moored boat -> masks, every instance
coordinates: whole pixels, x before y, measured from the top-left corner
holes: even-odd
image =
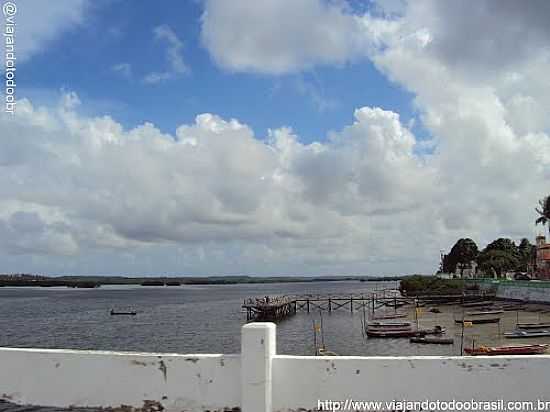
[[[513,355],[527,355],[540,354],[544,353],[547,349],[549,345],[508,345],[510,346],[491,347],[481,346],[477,348],[465,348],[464,350],[468,355],[477,356]]]
[[[113,309],[111,309],[110,314],[111,316],[120,315],[128,315],[133,316],[137,314],[137,312],[135,311],[116,311]]]
[[[370,328],[386,328],[390,329],[397,328],[410,328],[411,326],[411,322],[370,322],[366,325]]]
[[[462,319],[455,319],[455,323],[461,324],[462,323],[481,324],[496,323],[500,322],[500,317],[495,317],[497,318],[488,318]]]
[[[371,319],[375,320],[383,320],[398,319],[407,317],[407,314],[403,313],[397,313],[395,314],[385,315],[381,315],[375,316]]]
[[[477,302],[470,302],[464,303],[463,302],[462,307],[468,308],[469,307],[477,307],[490,306],[494,303],[491,301],[479,301]]]
[[[518,329],[543,329],[550,328],[550,323],[519,323],[516,325]]]
[[[486,311],[470,312],[466,312],[466,315],[471,316],[475,316],[492,315],[501,314],[505,312],[502,310],[488,310]]]
[[[404,338],[420,336],[424,336],[428,333],[422,331],[414,330],[408,329],[410,330],[381,330],[367,329],[366,333],[368,337],[387,338]]]
[[[421,330],[411,329],[389,329],[367,328],[366,332],[367,336],[371,337],[386,338],[390,338],[423,337],[427,335],[439,335],[444,333],[445,329],[440,326],[436,326],[432,329],[425,329]]]
[[[385,302],[384,305],[388,307],[397,308],[399,308],[404,306],[408,303],[400,301],[395,301],[397,302]]]
[[[454,342],[453,338],[430,337],[414,337],[410,339],[411,344],[412,343],[429,344],[445,344],[449,345],[454,343]]]
[[[538,330],[534,331],[522,330],[516,330],[512,332],[503,333],[506,338],[531,338],[546,337],[550,337],[550,330]]]

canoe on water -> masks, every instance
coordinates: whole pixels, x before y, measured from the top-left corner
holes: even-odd
[[[404,306],[408,303],[404,302],[396,301],[398,302],[385,302],[384,305],[388,307],[397,308],[399,308]]]
[[[429,344],[446,344],[448,345],[453,344],[454,340],[452,338],[448,338],[426,337],[415,337],[410,339],[411,344],[412,343]]]
[[[490,306],[495,302],[489,301],[480,301],[478,302],[471,302],[462,304],[462,307],[468,308],[469,307],[479,307],[486,306]]]
[[[504,333],[505,338],[531,338],[546,337],[550,337],[550,330],[540,330],[534,331],[520,330],[516,330],[516,331]]]
[[[502,310],[489,310],[485,311],[471,312],[466,312],[466,315],[471,316],[493,315],[500,314],[504,313],[504,311]]]
[[[469,322],[473,324],[481,324],[496,323],[500,322],[500,317],[495,317],[497,318],[486,318],[466,319],[462,319],[464,320],[459,319],[455,319],[455,323],[460,324],[463,322]]]
[[[367,328],[366,334],[370,337],[386,338],[390,338],[423,337],[427,335],[439,335],[445,333],[445,328],[439,327],[441,326],[437,326],[433,329],[419,330],[409,329],[395,330],[385,329]]]
[[[386,328],[390,329],[395,328],[410,328],[411,326],[411,322],[370,322],[366,325],[370,328]]]
[[[468,354],[474,356],[484,356],[507,355],[527,355],[540,354],[544,353],[547,349],[549,345],[512,345],[508,346],[492,347],[487,347],[483,346],[476,348],[465,348],[464,351]]]
[[[518,329],[550,329],[550,323],[519,323],[516,325]]]
[[[427,334],[420,331],[414,330],[408,329],[410,330],[379,330],[367,329],[366,333],[368,337],[387,338],[402,338],[420,336],[424,336]]]
[[[137,314],[137,312],[133,311],[116,311],[112,309],[111,308],[110,314],[111,316],[120,315],[128,315],[133,316]]]
[[[407,317],[407,314],[403,313],[395,313],[397,314],[375,316],[371,319],[378,320],[386,320],[403,318]]]

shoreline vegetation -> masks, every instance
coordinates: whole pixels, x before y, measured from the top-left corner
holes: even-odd
[[[475,291],[479,290],[479,285],[465,282],[463,279],[444,279],[434,276],[430,276],[412,275],[401,279],[399,289],[403,296],[436,295],[457,295],[461,294],[465,291]]]
[[[163,276],[149,277],[105,276],[48,276],[25,274],[0,274],[0,287],[58,287],[95,288],[104,285],[126,285],[159,286],[206,285],[253,284],[311,282],[365,281],[400,281],[403,276],[392,276],[388,277],[378,276],[274,276],[267,277],[253,276],[215,276],[203,277]]]

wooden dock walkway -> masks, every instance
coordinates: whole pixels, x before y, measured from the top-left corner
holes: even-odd
[[[476,301],[491,298],[487,293],[477,293],[466,295],[432,295],[409,297],[401,296],[398,290],[391,289],[389,290],[375,291],[365,294],[335,295],[309,295],[266,297],[259,299],[245,299],[242,306],[247,315],[247,321],[277,321],[296,314],[299,310],[309,313],[315,311],[326,311],[331,312],[343,309],[353,312],[358,310],[375,311],[382,307],[397,308],[408,305],[416,305],[435,304],[446,302],[460,304],[466,302]]]
[[[299,311],[311,312],[314,311],[326,311],[330,312],[341,309],[346,309],[352,312],[363,309],[373,308],[377,309],[383,306],[398,307],[413,303],[414,299],[401,297],[396,295],[390,296],[378,292],[374,293],[357,295],[310,295],[271,297],[267,296],[261,299],[246,299],[241,307],[246,310],[247,316],[247,321],[253,320],[258,321],[279,320],[295,314]]]

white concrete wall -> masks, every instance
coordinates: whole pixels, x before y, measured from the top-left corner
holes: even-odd
[[[412,401],[435,400],[549,400],[550,356],[492,357],[314,357],[276,355],[275,324],[255,323],[242,327],[242,355],[187,355],[0,348],[0,398],[20,404],[56,406],[113,406],[128,405],[139,407],[150,401],[158,402],[168,411],[218,411],[239,407],[245,412],[283,412],[317,408],[319,400],[343,401],[347,399],[375,401],[408,400]]]
[[[19,404],[68,407],[72,406],[112,406],[129,405],[141,408],[146,400],[159,402],[168,410],[197,412],[209,409],[240,406],[240,356],[124,353],[89,351],[0,348],[0,398]]]
[[[426,400],[497,400],[501,399],[510,401],[543,399],[550,400],[549,382],[550,374],[550,356],[494,357],[335,357],[316,358],[311,357],[277,356],[273,362],[273,380],[274,384],[273,403],[275,411],[295,410],[300,407],[308,410],[318,406],[318,400],[390,401],[395,400],[421,401]]]
[[[546,287],[526,286],[515,286],[500,284],[497,289],[496,297],[502,299],[507,299],[520,300],[526,302],[531,302],[550,303],[550,288]]]

